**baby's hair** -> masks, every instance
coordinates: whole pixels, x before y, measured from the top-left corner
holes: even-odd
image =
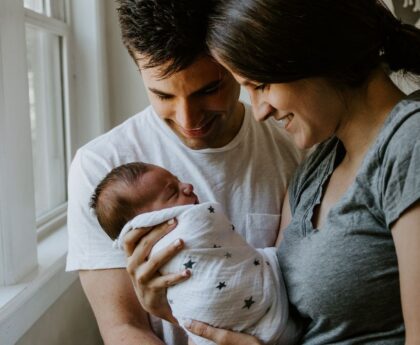
[[[97,186],[91,198],[89,205],[94,211],[101,226],[104,230],[112,239],[116,239],[127,222],[139,213],[139,209],[143,206],[143,202],[139,196],[137,185],[144,174],[150,169],[149,165],[141,162],[134,162],[119,166],[110,171]]]

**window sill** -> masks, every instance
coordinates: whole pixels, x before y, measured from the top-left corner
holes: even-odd
[[[58,230],[41,240],[38,245],[38,266],[37,270],[24,279],[21,283],[10,286],[0,287],[0,337],[2,345],[15,344],[26,332],[43,314],[69,287],[77,278],[77,272],[69,273],[65,272],[65,264],[67,249],[67,228],[64,226]]]

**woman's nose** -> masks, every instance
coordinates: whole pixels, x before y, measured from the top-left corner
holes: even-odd
[[[254,116],[257,121],[264,121],[266,120],[274,114],[276,109],[270,105],[270,103],[266,101],[265,97],[264,97],[260,95],[254,90],[248,90],[250,95],[253,111]]]
[[[265,121],[276,113],[276,109],[269,104],[269,103],[264,102],[259,104],[253,105],[253,110],[254,116],[257,121]]]

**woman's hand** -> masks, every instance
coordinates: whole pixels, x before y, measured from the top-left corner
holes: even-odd
[[[184,328],[185,327],[191,332],[206,339],[210,340],[214,342],[218,345],[239,345],[237,344],[246,345],[261,345],[263,344],[254,337],[246,334],[226,330],[212,327],[207,324],[197,321],[193,320],[184,324]]]
[[[163,319],[176,323],[178,322],[173,316],[166,297],[166,289],[171,286],[179,283],[189,278],[191,273],[187,270],[182,272],[163,276],[159,273],[159,269],[167,262],[175,256],[183,247],[183,243],[180,239],[157,253],[151,258],[148,257],[152,248],[159,240],[176,227],[176,221],[172,220],[171,221],[152,227],[134,229],[125,236],[124,243],[124,250],[127,256],[127,270],[129,274],[140,303],[145,311]]]

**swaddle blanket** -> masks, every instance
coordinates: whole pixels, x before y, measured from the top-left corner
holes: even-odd
[[[276,248],[254,249],[238,234],[223,212],[220,204],[212,202],[196,205],[179,206],[139,215],[126,224],[116,244],[121,247],[122,239],[130,229],[156,225],[175,217],[177,218],[178,224],[175,229],[160,240],[153,248],[151,256],[180,237],[185,243],[184,249],[160,270],[162,274],[177,273],[185,269],[191,270],[192,276],[186,281],[167,289],[167,297],[174,316],[179,322],[181,326],[186,319],[200,320],[213,326],[243,332],[254,335],[266,344],[276,344],[286,326],[288,315],[288,302],[276,255]],[[207,345],[213,342],[189,333],[196,345]]]

